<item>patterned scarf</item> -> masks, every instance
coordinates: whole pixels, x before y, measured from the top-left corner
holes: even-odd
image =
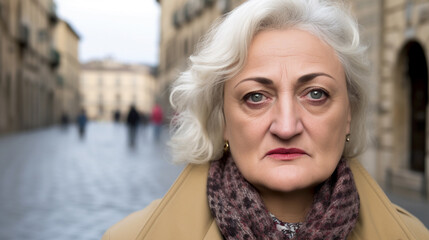
[[[212,162],[210,167],[207,185],[207,192],[210,210],[215,219],[224,239],[291,239],[281,231],[277,230],[276,224],[265,207],[259,194],[255,188],[248,182],[243,177],[231,157],[225,157],[217,161]],[[352,173],[344,159],[341,159],[336,169],[330,178],[318,186],[315,193],[313,204],[304,222],[297,231],[294,239],[345,239],[354,227],[358,217],[359,211],[359,196],[353,178]]]

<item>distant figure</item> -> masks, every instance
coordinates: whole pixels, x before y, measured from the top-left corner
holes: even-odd
[[[130,109],[127,116],[127,121],[129,136],[129,145],[132,147],[136,146],[135,145],[135,141],[137,132],[137,128],[140,120],[140,116],[136,109],[134,105],[131,105]]]
[[[115,110],[114,115],[113,115],[115,123],[118,123],[120,121],[121,115],[119,110]]]
[[[80,138],[83,138],[85,135],[85,130],[87,122],[87,118],[86,113],[84,109],[82,109],[79,114],[77,118],[78,129]]]
[[[62,113],[61,116],[60,120],[62,128],[64,129],[68,126],[69,120],[68,115],[66,113]]]
[[[161,128],[163,120],[163,113],[162,109],[160,105],[156,104],[152,109],[151,122],[153,124],[154,128],[154,137],[156,141],[158,141],[160,137],[161,132]]]

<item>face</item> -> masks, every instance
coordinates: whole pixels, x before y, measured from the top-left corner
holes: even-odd
[[[346,135],[349,131],[351,118],[344,70],[333,49],[313,35],[305,31],[294,29],[286,30],[267,30],[256,35],[250,45],[247,62],[239,74],[225,83],[224,90],[224,110],[226,125],[223,138],[229,141],[231,154],[239,169],[245,178],[261,191],[289,192],[311,188],[327,179],[333,172],[341,157],[344,147]]]

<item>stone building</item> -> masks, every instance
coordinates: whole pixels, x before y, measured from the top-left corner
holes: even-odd
[[[379,179],[394,187],[406,187],[416,191],[420,191],[427,196],[429,179],[428,168],[428,112],[428,67],[426,58],[429,45],[429,1],[425,0],[389,0],[380,2],[382,17],[380,21],[381,30],[379,54],[378,83],[378,111],[377,128],[378,158],[377,167]]]
[[[59,55],[53,44],[53,30],[58,21],[53,0],[0,0],[0,133],[45,126],[53,123],[54,119],[55,73],[59,63]]]
[[[72,27],[66,22],[60,19],[54,30],[54,41],[60,56],[61,56],[61,61],[57,71],[55,93],[54,114],[54,118],[57,122],[63,114],[75,119],[79,112],[80,108],[79,84],[80,80],[80,66],[78,54],[78,50],[80,37]]]
[[[243,2],[245,0],[174,0],[156,0],[160,3],[161,9],[161,29],[160,48],[159,63],[157,83],[158,91],[163,97],[161,98],[163,107],[169,109],[168,97],[169,93],[169,85],[177,76],[178,72],[183,71],[187,65],[187,59],[194,50],[195,45],[206,32],[214,21],[223,14],[228,12]]]
[[[81,66],[81,74],[80,89],[82,101],[82,105],[90,119],[99,120],[113,120],[113,116],[115,112],[119,112],[123,121],[131,105],[134,105],[140,113],[149,114],[155,101],[155,83],[152,68],[146,65],[128,64],[119,63],[111,59],[105,59],[100,61],[94,61],[86,63]]]
[[[368,170],[378,181],[382,186],[403,191],[425,197],[429,191],[429,157],[428,150],[429,146],[428,125],[428,66],[426,56],[426,52],[429,47],[429,0],[352,0],[351,4],[352,10],[360,23],[363,41],[368,45],[371,70],[371,74],[368,80],[369,108],[367,121],[369,136],[369,144],[368,149],[359,159]],[[164,105],[168,105],[168,92],[169,84],[176,78],[178,73],[186,68],[187,60],[200,36],[205,33],[215,19],[245,1],[221,0],[157,0],[161,7],[161,30],[159,74],[157,85],[160,92],[164,94]]]

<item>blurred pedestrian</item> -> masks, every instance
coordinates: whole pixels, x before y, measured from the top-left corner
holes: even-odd
[[[83,109],[82,108],[77,118],[77,122],[79,134],[80,138],[84,138],[85,134],[85,132],[87,121],[86,111]]]
[[[160,138],[161,130],[163,119],[163,112],[161,107],[159,104],[155,104],[155,105],[152,110],[151,118],[151,122],[153,126],[154,132],[154,138],[157,142]]]
[[[135,144],[136,137],[138,125],[140,120],[140,116],[135,106],[133,105],[131,105],[127,117],[128,134],[129,146],[134,148]]]
[[[121,115],[119,110],[115,110],[114,115],[113,113],[114,122],[117,123],[120,121]]]
[[[60,121],[61,123],[61,127],[64,129],[66,129],[68,125],[69,121],[69,119],[67,113],[63,112],[61,115]]]

